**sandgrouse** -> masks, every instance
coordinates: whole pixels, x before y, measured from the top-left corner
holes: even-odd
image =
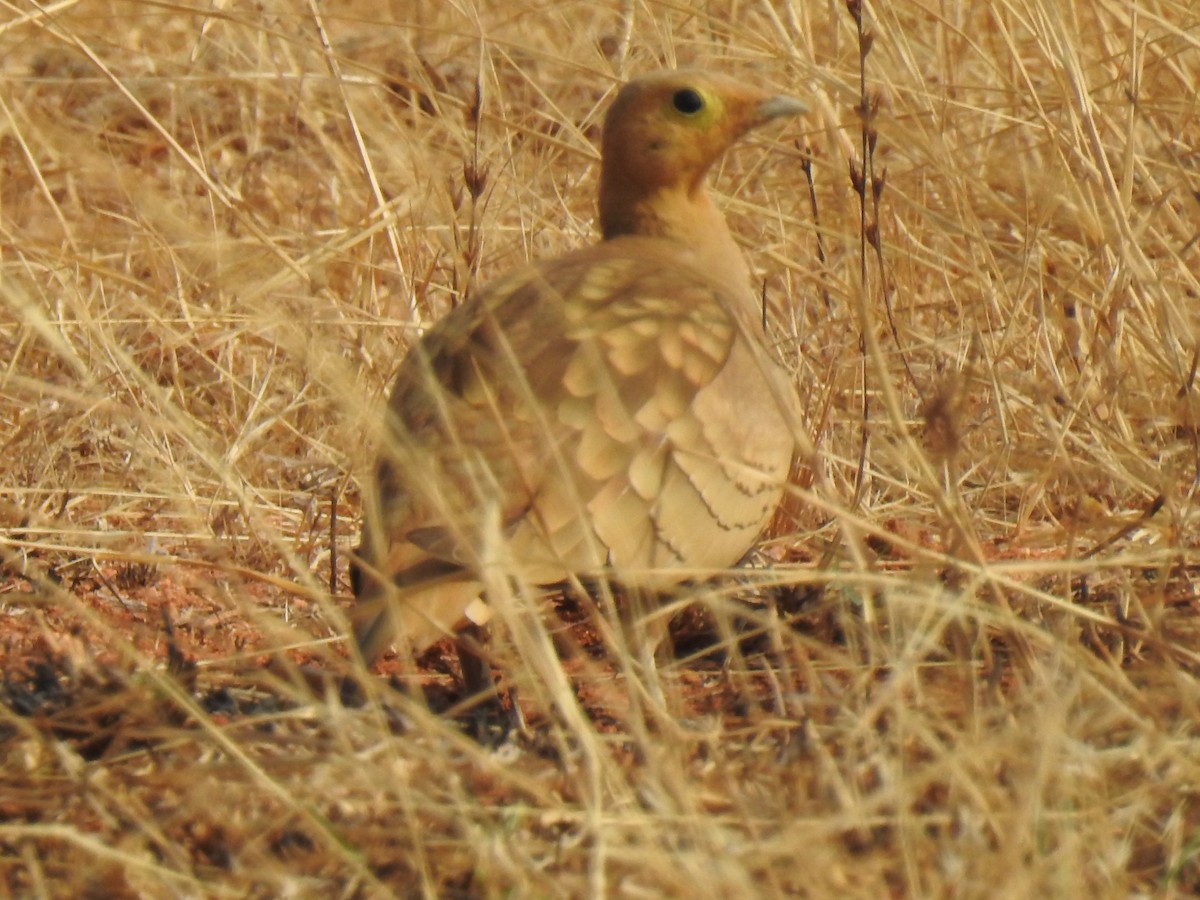
[[[637,78],[620,89],[607,114],[603,132],[599,194],[601,243],[524,267],[485,287],[438,322],[408,353],[390,394],[386,437],[377,462],[375,491],[367,493],[352,617],[361,654],[369,663],[393,643],[418,653],[441,637],[487,619],[480,573],[502,539],[511,574],[537,585],[599,576],[652,591],[741,561],[777,508],[794,454],[797,416],[795,390],[762,345],[759,307],[745,262],[706,188],[707,171],[748,129],[806,111],[802,104],[706,71],[672,70]]]

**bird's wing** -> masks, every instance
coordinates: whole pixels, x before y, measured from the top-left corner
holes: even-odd
[[[377,521],[366,521],[363,556],[380,577],[405,586],[442,578],[447,564],[471,572],[493,561],[497,537],[503,537],[519,573],[535,584],[616,566],[629,581],[654,583],[687,577],[686,566],[713,568],[735,564],[760,531],[777,504],[791,458],[790,425],[769,384],[773,366],[732,312],[728,290],[654,240],[624,238],[524,269],[500,281],[443,319],[411,352],[398,374],[389,405],[389,437],[380,455]]]

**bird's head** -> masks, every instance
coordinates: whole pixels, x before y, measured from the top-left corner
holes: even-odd
[[[600,195],[601,227],[605,237],[646,232],[655,204],[678,203],[702,191],[706,173],[725,151],[749,130],[777,118],[801,114],[807,109],[798,99],[769,93],[726,76],[695,69],[662,71],[634,79],[621,88],[607,114],[603,132]]]

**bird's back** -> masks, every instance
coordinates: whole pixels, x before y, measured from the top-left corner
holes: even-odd
[[[794,396],[747,323],[746,302],[667,240],[627,236],[519,270],[493,284],[444,318],[413,348],[397,376],[389,404],[390,435],[379,462],[379,508],[368,513],[361,556],[368,567],[392,572],[396,584],[412,584],[451,568],[478,569],[497,537],[503,537],[522,577],[544,584],[575,574],[615,573],[622,581],[661,586],[700,570],[730,567],[747,552],[778,504],[793,452]]]

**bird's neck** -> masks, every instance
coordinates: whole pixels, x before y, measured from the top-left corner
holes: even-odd
[[[740,297],[754,303],[749,272],[742,253],[736,244],[721,213],[702,185],[690,191],[683,188],[664,188],[640,200],[614,196],[609,192],[601,191],[600,220],[602,236],[605,240],[628,235],[665,239],[678,245],[681,254],[694,264],[704,269],[710,277],[718,278]]]

